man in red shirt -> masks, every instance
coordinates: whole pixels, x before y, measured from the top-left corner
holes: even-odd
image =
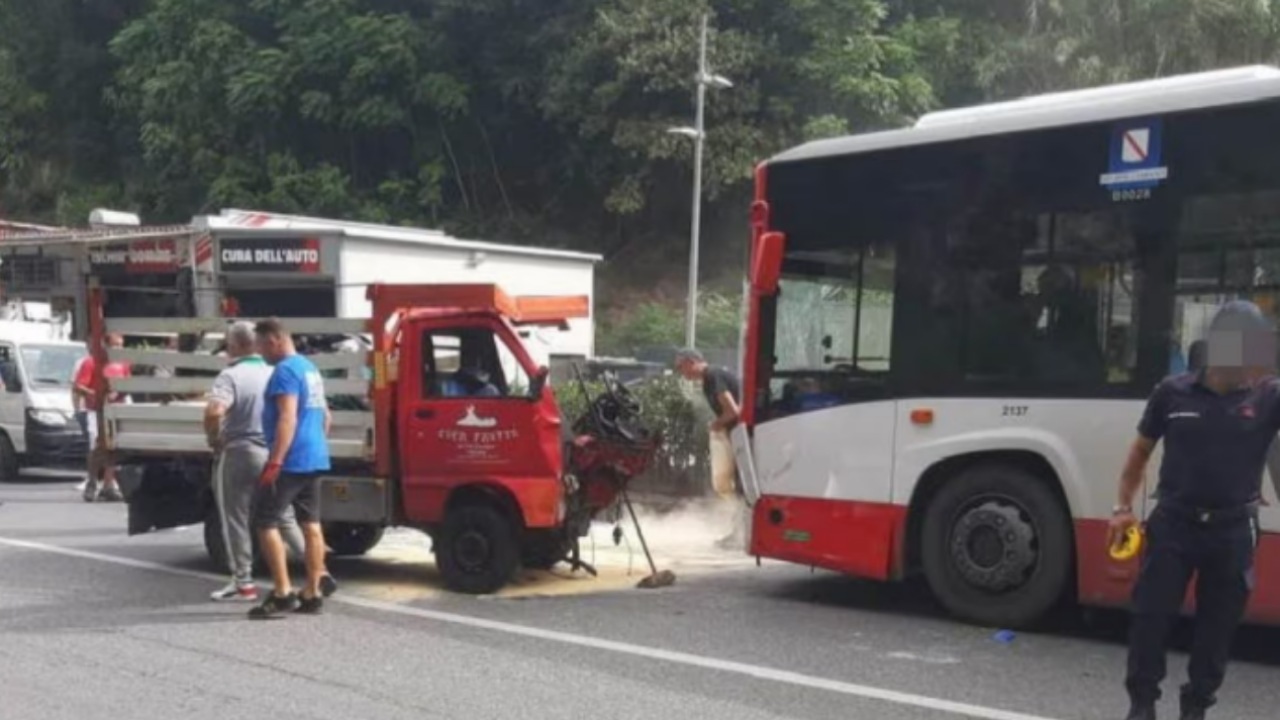
[[[98,448],[98,411],[101,406],[94,380],[96,360],[89,354],[79,366],[74,382],[74,390],[82,400],[86,415],[86,430],[89,444],[88,467],[88,477],[83,496],[86,502],[101,500],[115,503],[124,499],[117,485],[114,468],[108,461],[108,454],[104,448]],[[105,378],[121,378],[131,376],[131,365],[121,362],[110,362],[102,369]],[[123,346],[123,337],[118,334],[107,335],[108,348],[119,348]],[[122,396],[117,393],[106,398],[109,403],[121,402]]]

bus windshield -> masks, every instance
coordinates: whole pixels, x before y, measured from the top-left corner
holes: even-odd
[[[775,370],[782,374],[793,372],[854,372],[872,374],[888,372],[891,351],[894,265],[892,247],[871,247],[865,254],[860,251],[842,253],[843,257],[830,257],[827,262],[808,265],[807,272],[785,272],[779,284]]]

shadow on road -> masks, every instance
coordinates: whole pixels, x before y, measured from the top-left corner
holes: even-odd
[[[778,583],[768,593],[776,600],[898,616],[911,616],[942,622],[957,622],[932,597],[926,583],[920,580],[897,583],[875,583],[822,572],[809,577]],[[1085,608],[1070,604],[1065,604],[1050,615],[1036,633],[1051,636],[1122,645],[1127,644],[1128,616],[1125,611]],[[1280,668],[1280,627],[1245,626],[1237,633],[1232,659]],[[1195,624],[1188,618],[1177,625],[1171,639],[1173,649],[1185,652],[1190,646]]]

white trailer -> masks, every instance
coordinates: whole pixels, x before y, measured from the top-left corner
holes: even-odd
[[[544,365],[552,355],[585,358],[594,355],[594,271],[602,256],[577,252],[458,239],[436,230],[374,224],[228,208],[218,215],[195,218],[193,224],[197,237],[193,258],[196,262],[198,294],[204,298],[200,314],[210,316],[222,314],[213,299],[220,295],[237,298],[245,315],[279,312],[268,307],[292,300],[306,303],[308,316],[328,314],[341,318],[367,317],[371,310],[364,291],[370,283],[495,283],[521,296],[580,295],[592,299],[592,317],[571,320],[568,329],[530,334],[525,340]]]

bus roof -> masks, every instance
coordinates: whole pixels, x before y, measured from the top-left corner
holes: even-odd
[[[855,135],[810,142],[784,152],[770,159],[769,164],[817,159],[956,140],[1190,110],[1200,108],[1236,105],[1280,97],[1280,68],[1257,65],[1034,96],[1010,101],[928,113],[910,128]]]

